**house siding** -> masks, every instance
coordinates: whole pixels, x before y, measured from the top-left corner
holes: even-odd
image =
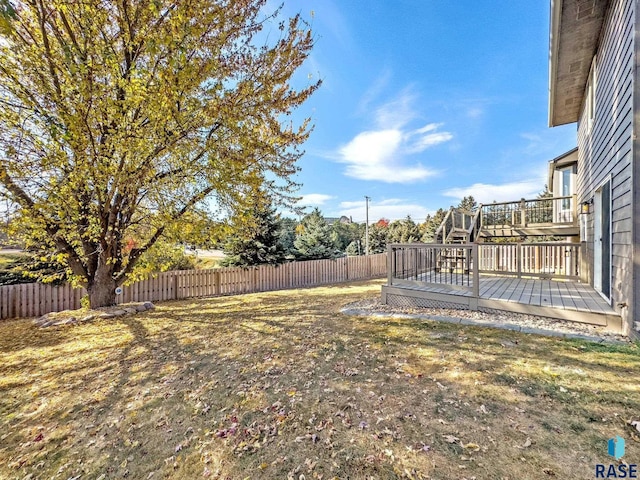
[[[620,304],[633,305],[633,271],[632,252],[634,243],[632,230],[633,218],[633,184],[632,179],[633,149],[633,99],[635,59],[634,51],[635,33],[635,7],[637,0],[612,0],[605,19],[595,62],[595,113],[593,123],[590,129],[584,106],[578,124],[578,138],[579,156],[577,180],[577,194],[579,203],[593,198],[597,188],[609,178],[611,182],[612,218],[611,233],[611,297],[612,305],[622,316],[627,332],[631,330],[633,323],[627,307],[621,307]],[[585,254],[589,271],[587,277],[592,285],[594,277],[593,272],[594,232],[593,213],[587,218],[587,233]]]

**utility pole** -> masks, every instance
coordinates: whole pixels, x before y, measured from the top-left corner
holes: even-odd
[[[369,201],[372,199],[368,196],[365,196],[366,202],[366,215],[365,236],[365,255],[369,255]]]

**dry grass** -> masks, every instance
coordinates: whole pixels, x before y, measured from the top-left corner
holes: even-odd
[[[518,334],[513,332],[416,321],[344,316],[337,311],[346,303],[379,294],[379,282],[168,303],[138,315],[63,328],[35,330],[27,320],[0,323],[0,478],[130,478],[389,479],[393,478],[484,479],[594,478],[595,463],[612,461],[606,454],[605,441],[616,433],[627,439],[627,462],[638,463],[640,446],[626,422],[640,418],[640,359],[638,345],[609,346]]]

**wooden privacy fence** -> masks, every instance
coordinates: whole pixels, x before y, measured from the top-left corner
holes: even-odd
[[[148,301],[154,302],[166,300],[210,296],[227,295],[305,287],[386,276],[386,253],[367,256],[353,257],[343,257],[331,260],[318,260],[286,263],[278,266],[263,266],[247,268],[226,268],[207,270],[189,270],[164,272],[147,279],[123,287],[123,292],[115,298],[117,303]],[[81,299],[87,292],[82,288],[73,288],[68,283],[59,287],[38,283],[0,286],[0,319],[40,316],[46,313],[79,308]]]

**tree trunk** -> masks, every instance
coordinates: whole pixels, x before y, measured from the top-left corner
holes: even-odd
[[[87,287],[89,298],[91,308],[95,308],[114,305],[116,304],[116,295],[115,290],[117,286],[111,270],[108,266],[100,265],[93,280]]]

